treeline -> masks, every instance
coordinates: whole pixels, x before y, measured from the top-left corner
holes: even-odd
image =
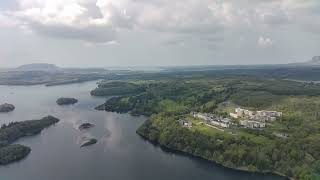
[[[233,87],[226,84],[222,85],[222,87],[218,89],[211,88],[209,84],[205,83],[195,83],[180,81],[167,81],[169,82],[152,83],[148,84],[143,92],[137,93],[127,96],[115,97],[110,99],[103,105],[97,107],[97,109],[110,111],[122,113],[130,111],[132,115],[144,115],[148,116],[162,112],[169,112],[173,114],[184,114],[193,111],[212,112],[216,108],[218,104],[228,99],[233,91]]]
[[[298,95],[315,96],[320,95],[320,84],[298,82],[281,80],[263,80],[261,84],[259,84],[248,86],[243,87],[242,89],[250,91],[265,91],[275,95]]]
[[[245,78],[241,77],[236,79],[232,78],[208,80],[180,80],[158,81],[154,82],[137,84],[129,82],[122,82],[118,81],[112,82],[102,83],[90,94],[99,96],[102,95],[106,96],[116,95],[121,96],[109,99],[106,103],[98,108],[121,113],[130,111],[133,115],[145,115],[149,116],[161,112],[175,111],[183,113],[192,111],[211,112],[216,108],[219,103],[227,100],[231,100],[237,104],[245,107],[262,108],[268,107],[282,100],[284,96],[296,96],[300,95],[309,96],[315,96],[320,95],[320,85],[278,80],[270,80],[251,78]]]
[[[265,108],[271,106],[271,105],[280,101],[284,98],[283,97],[278,95],[274,95],[269,92],[263,91],[259,91],[239,90],[239,91],[234,93],[231,97],[230,99],[236,104],[244,107],[261,108]]]
[[[100,82],[97,88],[91,91],[91,95],[96,96],[108,96],[121,95],[137,93],[142,92],[145,90],[145,87],[142,85],[135,84],[133,83],[117,81],[113,81],[109,82]]]
[[[207,67],[209,66],[194,68],[196,67],[186,68],[188,67],[174,68],[169,68],[164,71],[152,73],[135,72],[126,74],[116,75],[114,74],[107,77],[113,80],[165,80],[180,79],[184,80],[189,79],[194,79],[217,78],[237,78],[241,77],[246,78],[252,78],[252,77],[264,79],[290,79],[312,81],[320,81],[320,67],[292,67],[288,66],[272,65],[268,66],[262,65],[264,66],[215,66]]]

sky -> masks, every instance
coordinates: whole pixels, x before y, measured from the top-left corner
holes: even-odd
[[[99,67],[122,66],[171,66],[210,65],[261,64],[279,64],[311,60],[312,56],[320,55],[320,0],[315,0],[0,0],[0,67],[12,67],[30,63],[50,63],[65,67]]]

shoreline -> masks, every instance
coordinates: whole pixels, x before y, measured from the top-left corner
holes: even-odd
[[[146,137],[137,130],[143,125],[143,124],[136,130],[136,134],[138,135],[144,140],[154,145],[155,146],[157,146],[164,150],[168,152],[176,153],[177,154],[181,154],[188,157],[200,159],[206,161],[210,163],[213,163],[222,167],[230,169],[236,171],[244,172],[249,173],[268,174],[277,176],[282,177],[289,180],[293,180],[293,178],[291,177],[289,177],[283,174],[278,172],[268,171],[263,172],[261,171],[251,171],[246,168],[236,167],[231,167],[227,166],[222,163],[215,161],[217,160],[212,160],[205,158],[201,156],[196,155],[186,152],[182,150],[177,149],[173,149],[161,144],[157,141],[151,140]],[[103,110],[99,109],[99,111],[115,112],[116,113],[122,114],[126,113],[132,116],[144,116],[146,115],[136,114],[132,114],[131,111],[125,112],[120,112]],[[97,107],[100,107],[104,105],[104,104],[101,105]]]
[[[72,82],[56,83],[52,85],[51,82],[46,82],[40,83],[42,82],[36,83],[32,83],[20,84],[0,83],[0,86],[4,86],[21,87],[26,87],[37,86],[52,87],[68,85],[76,84],[80,84],[84,83],[97,81],[97,82],[101,80],[102,79],[98,79],[94,80],[90,80],[84,81]]]
[[[236,171],[246,173],[261,174],[278,176],[284,178],[284,179],[293,180],[293,178],[285,176],[284,174],[278,172],[268,171],[264,172],[258,171],[251,171],[247,169],[243,168],[235,167],[230,167],[218,162],[214,160],[207,159],[201,156],[196,155],[186,152],[182,150],[177,149],[173,149],[159,143],[159,142],[151,140],[146,137],[142,134],[137,131],[136,130],[136,134],[137,134],[144,140],[152,144],[152,145],[160,147],[163,150],[167,152],[181,155],[196,159],[205,161],[211,163],[212,163],[221,167]]]

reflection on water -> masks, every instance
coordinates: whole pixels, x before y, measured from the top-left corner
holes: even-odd
[[[120,114],[95,111],[94,107],[104,102],[106,98],[96,98],[90,96],[89,91],[96,86],[94,82],[53,87],[37,86],[22,87],[16,86],[0,86],[0,103],[7,102],[16,105],[16,110],[7,114],[0,114],[0,124],[15,121],[34,119],[38,119],[49,114],[57,117],[61,119],[59,123],[45,130],[39,135],[32,137],[23,138],[17,142],[31,147],[32,151],[26,159],[8,166],[0,167],[0,180],[88,180],[99,180],[103,179],[118,180],[147,180],[151,179],[156,180],[171,180],[182,179],[189,180],[198,179],[205,180],[220,179],[224,180],[235,179],[281,179],[274,176],[268,175],[259,175],[233,171],[210,163],[186,156],[163,151],[162,149],[143,140],[135,133],[136,129],[147,119],[144,117],[133,117],[127,114]],[[80,103],[70,106],[57,106],[55,100],[61,96],[66,97],[73,97],[78,99]],[[80,148],[81,140],[90,137],[98,139],[98,143],[88,147]],[[85,121],[96,125],[92,128],[79,131],[78,126]]]

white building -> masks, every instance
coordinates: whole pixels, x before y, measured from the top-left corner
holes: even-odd
[[[236,108],[235,111],[238,116],[243,116],[244,114],[244,109],[238,108]]]
[[[282,116],[282,112],[272,111],[264,111],[266,110],[258,111],[252,111],[240,108],[236,108],[235,110],[236,114],[234,113],[230,113],[229,115],[234,118],[246,117],[250,119],[251,120],[262,122],[273,121],[275,121],[277,117],[281,117]]]
[[[235,109],[236,114],[240,117],[245,116],[252,116],[256,113],[254,112],[249,110],[243,109],[238,107],[238,108]]]
[[[181,119],[177,121],[181,126],[189,128],[192,128],[192,122],[185,120]]]
[[[211,121],[210,124],[217,126],[223,127],[224,128],[228,128],[229,126],[229,124],[221,122],[215,121]]]
[[[282,112],[272,111],[267,111],[263,110],[261,111],[257,111],[257,115],[262,116],[279,117],[283,116],[282,115]]]
[[[238,107],[235,110],[236,113],[230,113],[229,116],[237,119],[238,118],[246,118],[250,120],[242,120],[240,121],[240,125],[245,127],[248,128],[262,128],[266,127],[266,122],[270,122],[275,121],[277,117],[281,117],[282,116],[282,112],[272,111],[260,110],[262,111],[252,111],[244,109]]]
[[[209,121],[210,119],[211,118],[207,115],[202,113],[193,113],[193,117],[196,118],[204,119],[205,120]]]
[[[229,113],[230,117],[237,119],[239,117],[238,114],[233,113]]]
[[[227,118],[224,118],[220,116],[216,116],[215,114],[201,113],[192,113],[193,115],[193,117],[201,119],[205,121],[207,122],[205,123],[212,125],[221,127],[226,128],[228,128],[230,125],[231,119]]]
[[[241,125],[247,128],[265,128],[266,126],[266,124],[262,122],[253,121],[247,120],[242,120],[244,121],[240,121],[240,125]]]

